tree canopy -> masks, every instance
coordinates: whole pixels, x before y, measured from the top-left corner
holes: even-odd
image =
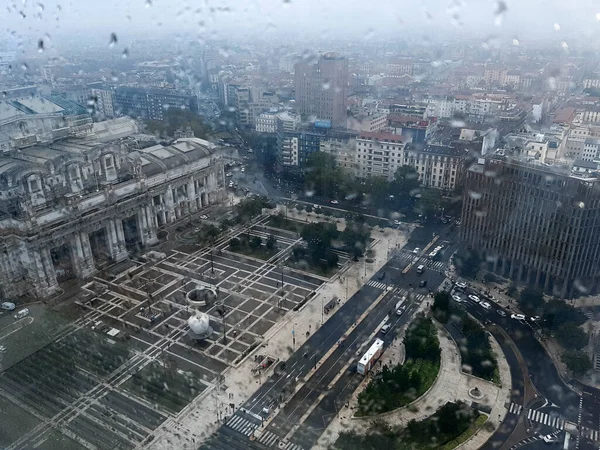
[[[518,300],[521,309],[525,312],[531,315],[535,315],[539,313],[542,309],[545,303],[543,297],[542,291],[530,287],[526,287],[521,293]]]
[[[567,366],[567,368],[577,375],[582,375],[592,369],[592,363],[587,353],[580,350],[575,351],[565,352],[562,356],[562,360]]]
[[[174,136],[175,131],[179,129],[183,130],[189,127],[194,133],[194,137],[205,138],[212,132],[211,126],[203,122],[202,118],[195,113],[191,111],[179,108],[172,108],[166,110],[163,121],[149,120],[146,121],[147,132],[161,136]]]

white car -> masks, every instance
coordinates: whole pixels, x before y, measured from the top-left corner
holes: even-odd
[[[455,294],[452,297],[454,301],[458,303],[462,303],[463,301],[463,300],[459,295]]]
[[[491,309],[491,304],[485,301],[482,301],[479,305],[485,309],[489,309],[487,310]]]
[[[478,303],[480,302],[480,298],[477,296],[473,294],[469,295],[468,298],[472,301],[476,303]]]
[[[331,200],[330,203],[336,205],[337,205],[340,203],[336,200]]]
[[[233,173],[229,172],[224,175],[227,177],[232,177],[233,175]]]
[[[421,249],[419,248],[415,248],[413,251],[414,255],[415,254],[419,253]]]
[[[240,169],[241,173],[245,173],[245,168],[243,167]]]
[[[456,287],[460,289],[465,289],[466,287],[466,283],[462,282],[458,282],[457,284],[456,282]]]
[[[381,328],[380,333],[384,335],[387,334],[391,327],[391,324],[386,324]]]
[[[201,219],[205,220],[209,218],[209,216],[207,215],[201,215],[200,218]]]
[[[523,314],[511,314],[511,319],[520,320],[525,320],[526,318],[527,317]]]
[[[507,315],[505,311],[501,309],[498,309],[497,312],[500,316],[505,317],[507,316],[505,315]]]
[[[0,304],[0,309],[8,311],[13,311],[15,308],[15,304],[11,302],[4,302]]]

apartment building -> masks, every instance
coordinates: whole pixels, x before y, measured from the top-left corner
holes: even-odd
[[[403,151],[405,146],[406,138],[398,134],[379,132],[363,132],[356,138],[356,176],[363,178],[368,178],[374,176],[381,176],[391,180],[397,169],[403,165]]]

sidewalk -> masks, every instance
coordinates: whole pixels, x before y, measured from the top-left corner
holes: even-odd
[[[347,269],[342,269],[342,273],[320,287],[314,297],[298,312],[290,311],[264,338],[265,343],[252,353],[273,356],[285,361],[293,352],[292,329],[296,338],[296,351],[307,339],[306,332],[312,333],[321,326],[322,318],[327,321],[337,310],[327,315],[322,315],[322,304],[337,296],[344,303],[365,284],[387,260],[386,255],[389,246],[390,254],[393,246],[403,246],[407,240],[407,235],[397,230],[385,228],[382,232],[374,229],[373,263],[367,264],[363,261],[351,262]],[[152,450],[180,450],[186,448],[195,448],[217,430],[222,423],[218,418],[219,413],[223,419],[234,412],[228,405],[233,402],[238,409],[259,387],[272,372],[259,379],[252,374],[251,369],[255,366],[251,354],[239,368],[228,368],[221,384],[224,389],[217,386],[207,389],[203,396],[191,404],[176,418],[168,420],[155,433],[158,437],[148,448]],[[297,219],[307,219],[311,221],[322,221],[312,213],[307,216],[306,212]],[[288,218],[295,218],[288,209]],[[342,222],[341,229],[345,226]]]
[[[462,401],[468,403],[476,401],[492,408],[488,422],[494,425],[493,430],[488,427],[483,427],[466,442],[462,444],[460,448],[468,450],[475,450],[482,446],[490,437],[507,412],[504,403],[509,402],[511,386],[510,369],[496,341],[492,339],[492,346],[498,357],[502,388],[481,379],[462,373],[459,352],[453,340],[442,327],[438,325],[438,333],[441,350],[441,362],[439,375],[430,390],[423,396],[408,406],[380,416],[392,426],[406,426],[410,420],[422,420],[434,414],[437,409],[449,401]],[[351,418],[353,412],[352,408],[342,411],[333,421],[320,439],[315,448],[324,450],[339,437],[340,433],[350,429],[358,433],[366,433],[374,417],[355,419]],[[468,392],[476,386],[484,396],[480,399],[473,399]],[[366,384],[362,384],[352,397],[349,405],[356,405],[358,393]],[[387,351],[382,357],[384,361],[388,360]]]

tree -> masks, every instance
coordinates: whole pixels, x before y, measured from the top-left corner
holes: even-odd
[[[578,349],[577,351],[570,351],[563,353],[561,358],[563,362],[567,365],[567,368],[577,375],[583,375],[587,372],[592,369],[592,363],[587,353]]]
[[[370,237],[371,231],[367,224],[363,220],[364,216],[356,216],[352,222],[347,221],[346,226],[340,237],[347,251],[352,255],[355,260],[364,253]]]
[[[477,252],[473,250],[465,249],[459,249],[454,256],[454,263],[457,270],[460,275],[469,278],[475,278],[480,269],[482,261]]]
[[[444,291],[440,291],[435,294],[434,298],[434,302],[432,308],[435,317],[439,322],[445,323],[448,321],[450,310],[450,296],[449,292]]]
[[[510,297],[515,297],[518,292],[518,289],[515,283],[513,282],[512,281],[507,289],[507,295],[512,296]]]
[[[299,212],[303,211],[304,209],[304,205],[300,204],[297,204],[296,206],[296,210]]]
[[[312,205],[307,205],[306,208],[305,207],[307,213],[311,213],[313,212],[313,208]]]
[[[236,238],[232,238],[229,242],[229,245],[232,250],[238,249],[241,243],[240,239]]]
[[[259,249],[262,244],[262,239],[258,236],[253,236],[250,241],[249,243],[249,247],[254,250]]]
[[[440,214],[443,203],[442,195],[440,190],[436,189],[423,189],[419,201],[417,209],[426,217],[433,217]]]
[[[560,344],[566,349],[570,350],[574,349],[578,350],[587,345],[589,339],[588,336],[582,328],[574,323],[570,322],[561,325],[555,332],[555,336]]]
[[[211,243],[220,235],[221,231],[219,228],[211,224],[201,226],[197,234],[197,238],[198,242],[202,244]]]
[[[413,167],[405,165],[397,169],[396,173],[394,175],[394,179],[390,184],[390,194],[394,195],[394,201],[399,207],[408,206],[413,200],[416,194],[418,193],[420,184],[418,177],[418,172]]]
[[[571,322],[577,325],[581,325],[585,322],[586,318],[580,311],[562,300],[552,299],[544,306],[544,312],[542,316],[542,326],[547,329],[551,330],[555,330],[564,324]]]
[[[344,176],[340,168],[338,167],[334,156],[328,153],[318,151],[311,154],[306,163],[305,174],[305,189],[308,191],[314,191],[315,195],[333,198],[339,190]]]
[[[531,315],[538,314],[544,305],[543,295],[542,291],[530,287],[526,287],[521,293],[518,300],[521,309]]]
[[[268,251],[269,250],[273,250],[277,248],[277,240],[275,236],[271,234],[268,238],[265,245]]]

